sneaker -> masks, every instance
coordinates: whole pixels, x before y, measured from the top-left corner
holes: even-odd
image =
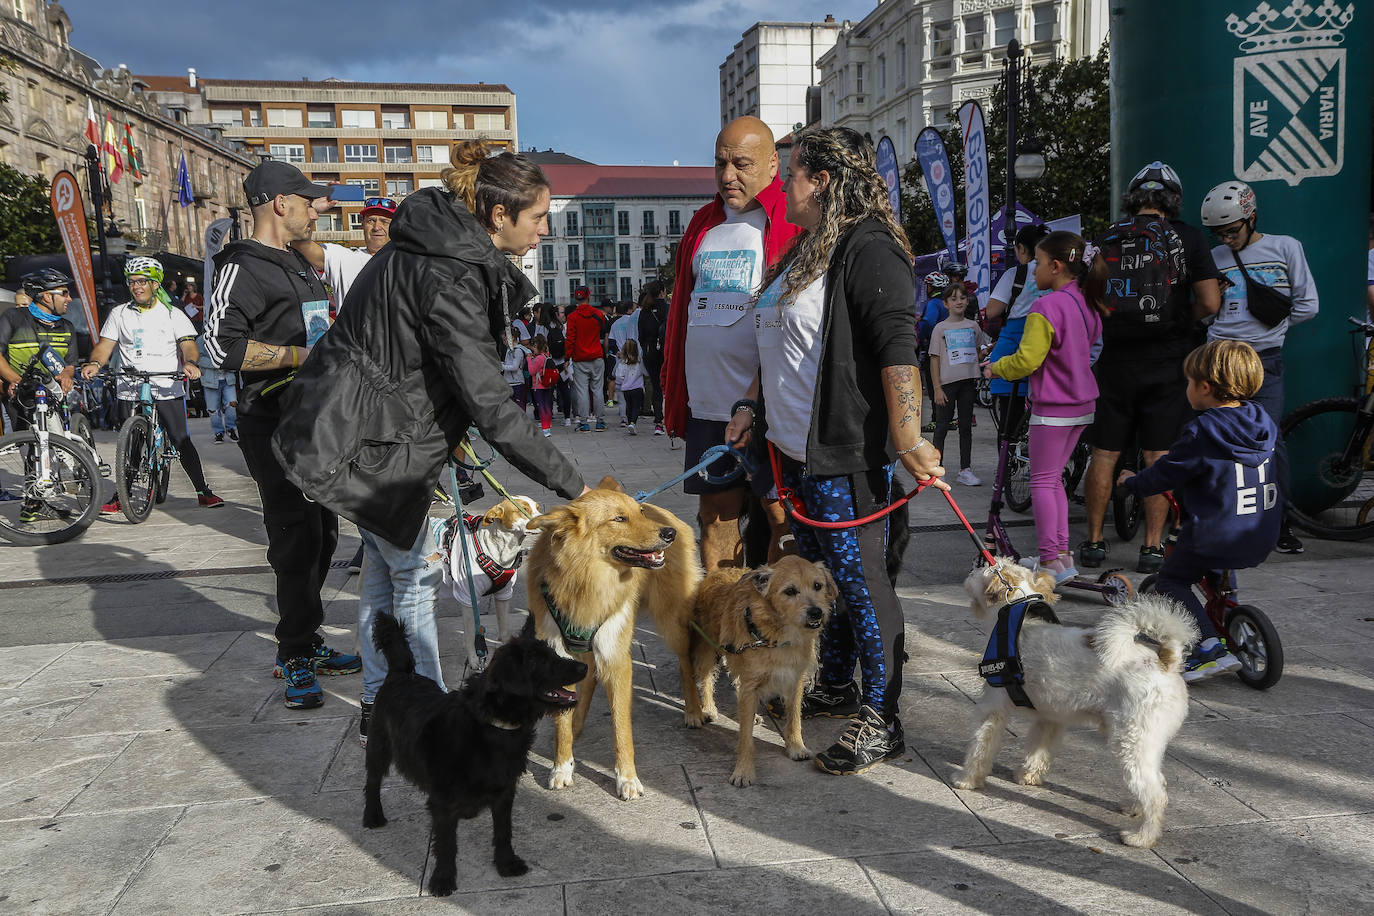
[[[452,500],[448,493],[439,486],[435,486],[432,492],[432,504],[452,505]]]
[[[633,425],[628,425],[627,430],[628,434],[633,436],[637,435],[637,428]]]
[[[551,437],[551,430],[546,428],[542,430],[543,435],[546,439]]]
[[[682,448],[684,440],[678,439],[677,437],[669,436],[669,442],[670,450],[677,450]]]
[[[1276,552],[1293,555],[1304,553],[1305,548],[1301,540],[1285,525],[1281,530],[1275,548]]]
[[[1185,662],[1182,676],[1185,682],[1192,683],[1219,674],[1239,668],[1242,662],[1228,651],[1225,645],[1219,642],[1208,650],[1195,650]]]
[[[207,491],[202,493],[198,493],[198,502],[199,506],[207,508],[219,508],[225,505],[224,500],[211,492]]]
[[[484,489],[480,482],[470,481],[466,483],[460,483],[459,488],[459,495],[465,504],[469,505],[476,501],[483,499],[485,494]],[[451,499],[447,503],[452,504]]]
[[[617,405],[616,401],[612,399],[607,399],[604,406],[607,408],[615,408]]]
[[[231,428],[227,430],[227,434],[230,440],[235,442],[239,442],[239,437],[235,428]]]
[[[361,660],[359,656],[341,653],[320,643],[315,645],[309,660],[317,674],[330,676],[354,674],[361,670]],[[290,660],[284,662],[278,656],[273,673],[275,677],[285,677],[284,671]]]
[[[963,468],[956,476],[956,481],[964,486],[976,487],[981,485],[981,480],[972,472],[970,468]]]
[[[216,433],[214,436],[214,441],[217,443],[223,443],[224,439],[224,433]]]
[[[364,549],[361,543],[348,565],[348,571],[350,575],[356,575],[362,572]]]
[[[1099,541],[1084,541],[1079,544],[1077,554],[1079,562],[1086,568],[1099,568],[1108,556],[1108,546],[1106,541]]]
[[[663,436],[667,434],[662,424],[655,424],[653,436]]]
[[[567,427],[572,427],[572,417],[564,417],[562,426]]]
[[[103,515],[120,514],[122,511],[118,498],[117,497],[108,502],[103,504],[100,511]]]
[[[591,425],[587,422],[584,421],[579,423],[577,427],[577,431],[584,432],[591,431]]]
[[[21,506],[18,518],[19,522],[25,524],[29,524],[39,520],[45,517],[45,504],[39,500],[29,499],[25,499]]]
[[[832,747],[814,756],[817,769],[836,775],[850,775],[864,772],[881,762],[900,756],[905,750],[903,731],[899,720],[894,717],[889,723],[872,706],[863,705],[848,727]]]
[[[630,425],[626,419],[621,419],[619,422],[620,427],[623,429],[627,428]]]
[[[599,420],[596,422],[595,429],[597,431],[603,431],[607,428],[604,420]]]
[[[1075,566],[1070,564],[1065,566],[1052,568],[1049,570],[1054,576],[1056,587],[1071,579],[1077,577],[1079,573]]]
[[[936,431],[936,423],[933,419],[925,424],[922,428],[922,432],[932,432],[932,433]]]
[[[362,701],[360,703],[359,738],[360,744],[363,748],[367,748],[368,735],[373,708],[373,703]]]
[[[1137,566],[1137,572],[1146,573],[1156,573],[1162,566],[1165,555],[1163,546],[1141,546]]]
[[[801,714],[803,718],[827,717],[832,718],[850,718],[860,711],[862,698],[858,683],[851,681],[847,684],[839,687],[830,687],[815,681],[803,694]]]
[[[316,674],[310,659],[303,657],[295,657],[282,662],[278,660],[277,670],[286,682],[284,697],[286,707],[302,709],[315,708],[323,704],[323,692],[316,679]]]

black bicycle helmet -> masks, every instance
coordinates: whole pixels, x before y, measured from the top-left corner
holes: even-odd
[[[1139,189],[1150,190],[1166,190],[1178,194],[1182,194],[1181,181],[1177,173],[1170,165],[1156,159],[1142,168],[1133,178],[1128,187],[1128,193]]]
[[[21,281],[23,290],[33,299],[37,301],[41,293],[64,287],[69,287],[73,282],[71,278],[54,268],[44,268],[25,275]]]

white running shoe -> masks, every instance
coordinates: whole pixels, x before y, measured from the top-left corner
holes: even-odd
[[[545,429],[542,431],[544,437],[547,438],[551,437],[551,429]]]
[[[976,487],[981,485],[981,480],[972,472],[970,468],[963,468],[956,477],[956,480],[959,484],[971,487]]]
[[[572,427],[572,417],[566,417],[563,421],[563,427]]]

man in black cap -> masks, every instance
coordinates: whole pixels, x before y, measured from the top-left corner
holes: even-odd
[[[308,238],[316,212],[312,202],[329,194],[329,187],[312,183],[292,164],[269,159],[251,171],[243,183],[254,218],[251,238],[228,244],[214,259],[216,267],[204,328],[205,352],[220,369],[243,373],[238,410],[239,443],[248,469],[259,489],[268,541],[267,556],[275,574],[278,611],[276,675],[286,679],[285,706],[311,709],[324,703],[316,675],[354,674],[361,669],[360,658],[327,648],[319,631],[324,616],[320,593],[338,537],[338,516],[305,497],[286,477],[269,444],[280,419],[278,399],[317,340],[329,328],[329,296],[315,269],[291,244]]]

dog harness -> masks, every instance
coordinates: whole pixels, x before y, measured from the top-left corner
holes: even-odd
[[[1035,594],[999,608],[996,625],[990,637],[978,671],[990,686],[1005,688],[1016,707],[1035,708],[1023,687],[1024,674],[1019,655],[1019,638],[1022,626],[1027,617],[1042,619],[1052,623],[1058,623],[1057,617],[1041,595]]]
[[[599,627],[580,628],[573,625],[566,615],[555,603],[546,583],[541,582],[539,588],[551,616],[559,628],[566,647],[571,653],[586,653],[592,651],[592,642]]]
[[[710,638],[694,619],[691,623],[692,627],[714,648],[723,653],[737,655],[751,649],[760,648],[773,648],[781,645],[775,640],[765,639],[753,620],[751,606],[746,605],[744,620],[748,633],[752,638],[751,642],[738,646],[731,644],[717,644]]]
[[[503,587],[514,577],[523,557],[523,553],[517,557],[515,564],[507,569],[480,549],[475,535],[481,524],[482,517],[463,513],[461,523],[461,527],[465,528],[472,538],[477,566],[490,581],[489,587],[479,597],[488,597]],[[459,518],[455,516],[446,522],[439,546],[445,556],[450,556],[454,539],[460,527]]]

